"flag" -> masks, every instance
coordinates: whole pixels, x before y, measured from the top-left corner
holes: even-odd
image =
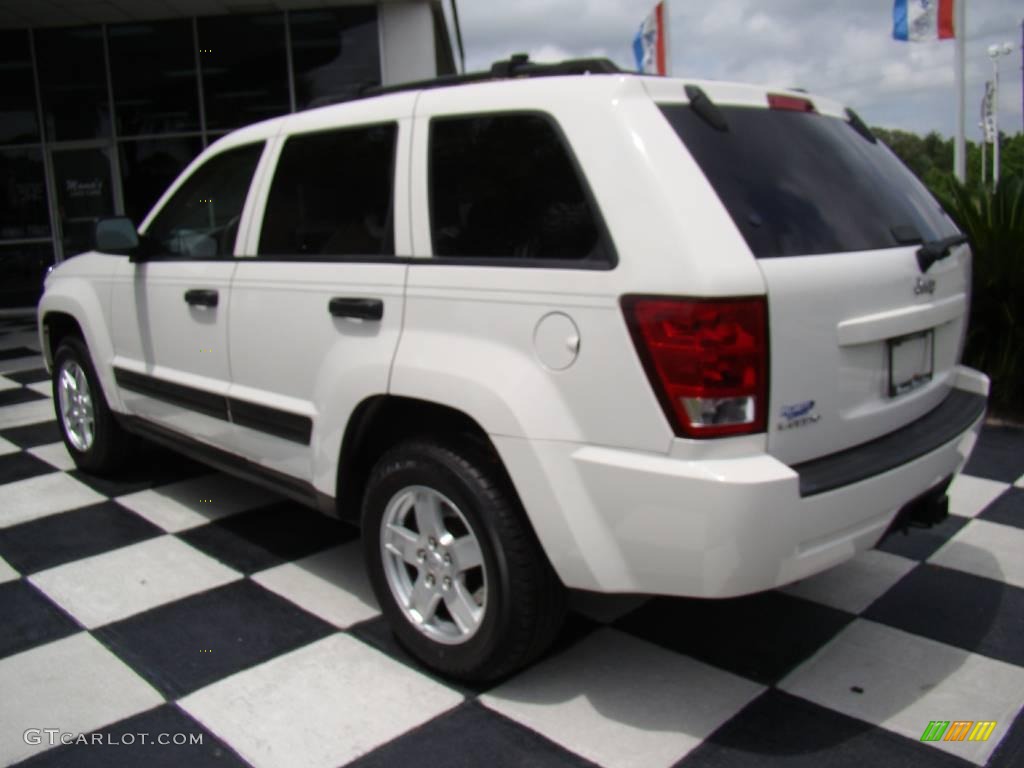
[[[668,75],[667,58],[667,25],[665,1],[658,3],[641,25],[633,41],[633,49],[638,71],[643,73]]]
[[[954,0],[895,0],[893,12],[893,37],[898,40],[915,42],[954,38]]]

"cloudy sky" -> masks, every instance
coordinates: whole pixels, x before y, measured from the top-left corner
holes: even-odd
[[[802,87],[837,99],[855,108],[869,124],[922,132],[935,130],[948,137],[955,131],[954,42],[906,43],[892,40],[892,0],[669,0],[672,70],[675,75]],[[606,56],[624,67],[634,68],[630,42],[655,0],[457,0],[469,70],[480,69],[514,52],[529,52],[535,60],[550,60],[578,56]],[[1015,52],[1000,59],[1000,129],[1013,134],[1022,130],[1020,26],[1024,13],[1022,0],[967,0],[967,136],[979,141],[978,121],[985,80],[992,78],[992,63],[986,51],[991,43],[1013,42]]]

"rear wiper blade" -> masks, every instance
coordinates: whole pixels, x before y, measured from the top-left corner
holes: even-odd
[[[967,242],[968,238],[963,234],[958,234],[941,239],[927,242],[918,249],[916,253],[919,266],[923,274],[936,262],[950,255],[950,250],[954,247]]]
[[[728,124],[724,115],[720,109],[706,94],[698,85],[685,85],[684,90],[689,100],[691,109],[709,125],[719,131],[728,132]]]

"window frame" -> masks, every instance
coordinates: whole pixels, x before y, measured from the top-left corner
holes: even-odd
[[[261,196],[258,217],[252,239],[253,253],[246,257],[252,261],[267,263],[278,262],[301,263],[401,263],[415,261],[412,257],[398,253],[397,243],[398,239],[396,209],[396,195],[398,191],[398,161],[403,129],[400,118],[390,117],[385,119],[347,124],[338,124],[301,131],[283,132],[278,135],[271,167],[266,168],[266,184]],[[394,132],[390,165],[390,195],[388,217],[390,224],[390,241],[392,254],[296,254],[292,255],[264,254],[260,252],[276,178],[279,171],[286,146],[292,139],[391,126]]]
[[[242,254],[236,253],[241,237],[244,244],[244,229],[242,225],[246,220],[246,213],[252,204],[252,197],[257,187],[262,165],[266,157],[269,144],[268,138],[263,137],[223,147],[212,153],[205,152],[200,154],[178,177],[155,204],[139,227],[141,245],[146,254],[145,262],[167,262],[186,261],[219,262],[236,261]],[[232,247],[231,253],[208,256],[190,255],[170,253],[160,247],[151,234],[152,227],[167,210],[182,189],[213,161],[231,152],[259,146],[259,152],[238,214],[239,224]]]
[[[617,250],[601,209],[594,194],[589,180],[564,130],[554,115],[548,111],[537,109],[502,109],[481,111],[436,113],[429,115],[426,142],[426,197],[430,252],[427,262],[433,264],[459,266],[487,266],[503,268],[536,268],[596,271],[610,271],[615,269],[619,262]],[[432,179],[435,171],[433,145],[435,123],[452,120],[487,119],[497,117],[533,117],[542,119],[552,130],[555,138],[565,153],[593,217],[604,258],[567,259],[521,258],[510,256],[489,257],[481,256],[440,256],[436,255],[434,208]]]

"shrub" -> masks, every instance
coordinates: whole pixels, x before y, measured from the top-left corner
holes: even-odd
[[[972,302],[964,362],[986,372],[992,379],[991,408],[996,414],[1018,419],[1024,416],[1024,177],[1004,175],[995,191],[964,185],[949,177],[942,188],[932,190],[969,239],[973,254]]]

